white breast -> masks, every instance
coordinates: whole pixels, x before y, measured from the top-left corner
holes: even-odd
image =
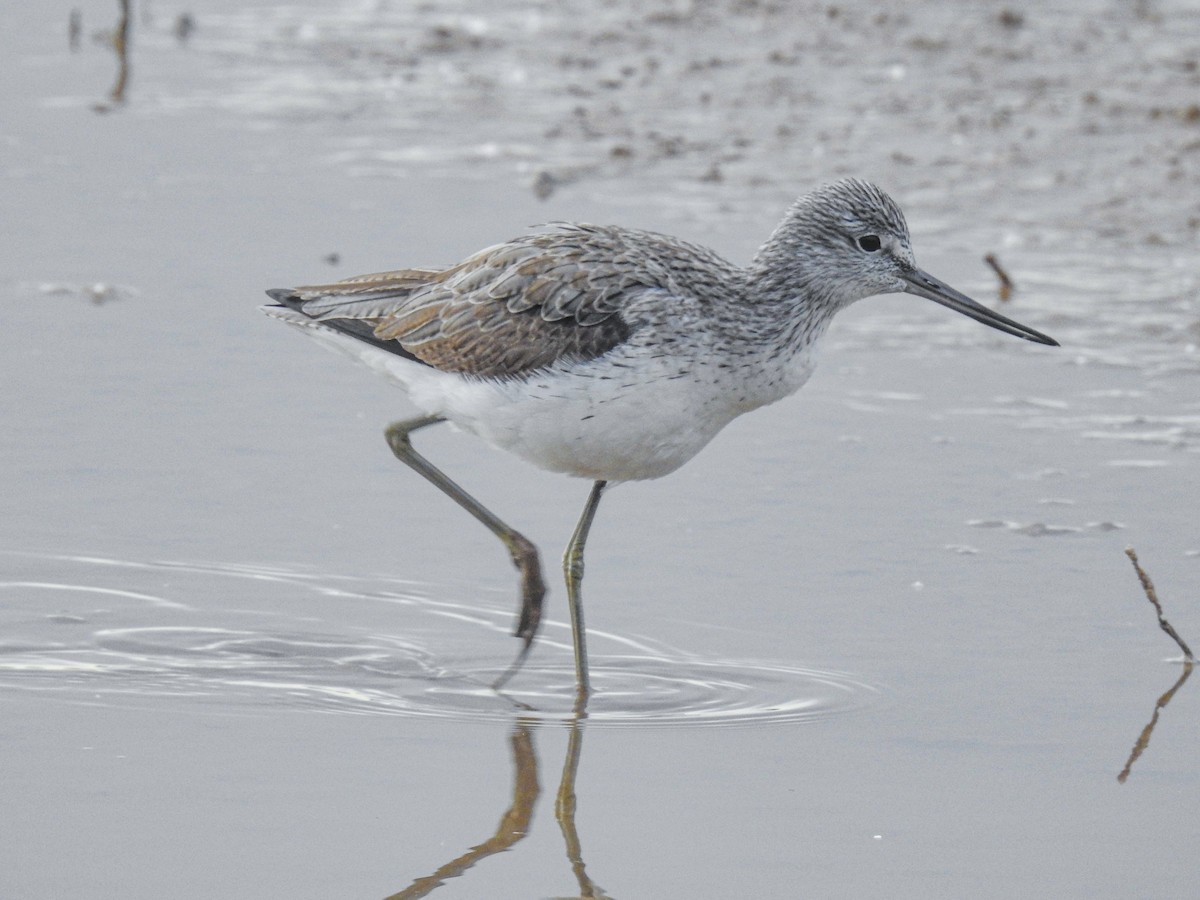
[[[597,359],[580,363],[568,361],[539,373],[510,379],[481,379],[441,371],[379,349],[301,319],[282,317],[401,384],[421,411],[442,416],[464,430],[543,469],[597,480],[623,481],[651,479],[669,474],[695,455],[736,416],[791,394],[804,384],[812,369],[809,355],[770,365],[754,359],[735,361],[705,355],[652,357],[643,346],[627,345]]]

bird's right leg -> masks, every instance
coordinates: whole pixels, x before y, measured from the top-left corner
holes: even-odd
[[[493,687],[500,688],[519,670],[529,652],[540,625],[545,589],[537,549],[535,545],[488,510],[412,447],[410,436],[416,430],[445,421],[441,416],[429,415],[392,423],[385,431],[387,442],[396,457],[437,487],[483,524],[505,544],[521,577],[521,610],[515,633],[524,643],[512,665],[494,682]]]
[[[582,715],[591,691],[581,593],[581,587],[584,571],[584,549],[600,500],[608,483],[601,480],[594,483],[587,502],[563,557],[563,562],[571,619],[577,684],[576,713]]]

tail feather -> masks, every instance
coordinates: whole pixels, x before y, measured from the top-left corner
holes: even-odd
[[[369,320],[352,318],[316,317],[305,312],[306,301],[299,292],[293,289],[278,288],[266,290],[267,295],[278,305],[262,307],[266,313],[294,324],[333,330],[379,349],[416,362],[424,362],[407,350],[397,340],[384,340],[377,337],[374,330],[375,323]],[[292,314],[276,314],[272,310],[289,310]]]
[[[292,289],[280,288],[266,290],[267,295],[279,305],[300,311],[301,301],[297,292]]]

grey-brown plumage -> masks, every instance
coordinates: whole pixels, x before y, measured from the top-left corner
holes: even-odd
[[[355,336],[372,338],[383,348],[390,341],[406,354],[439,370],[481,377],[512,377],[542,369],[562,359],[584,361],[603,355],[629,338],[632,329],[620,312],[630,296],[649,289],[672,295],[696,296],[729,291],[742,272],[707,249],[653,233],[614,227],[555,223],[546,230],[482,250],[457,265],[443,270],[411,269],[360,276],[331,284],[270,291],[274,299],[326,325],[360,323]]]
[[[585,361],[602,356],[627,340],[638,323],[626,314],[628,306],[649,291],[662,297],[663,309],[648,318],[668,338],[672,303],[697,307],[706,329],[750,350],[775,334],[779,353],[797,352],[820,334],[836,310],[863,295],[870,252],[852,246],[856,236],[877,235],[893,238],[876,260],[891,260],[875,283],[873,292],[904,289],[946,303],[945,296],[931,296],[926,283],[908,277],[914,270],[903,214],[889,196],[866,182],[847,180],[799,199],[748,268],[735,266],[704,247],[661,234],[612,226],[554,223],[545,230],[489,247],[446,269],[405,269],[360,276],[335,283],[269,291],[274,300],[310,319],[394,353],[420,361],[441,371],[484,378],[508,378],[526,375],[564,360]],[[1050,339],[958,296],[948,306],[1015,335],[1047,343]],[[845,265],[850,254],[863,260],[861,269]]]

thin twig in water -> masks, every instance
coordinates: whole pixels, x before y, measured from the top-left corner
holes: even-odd
[[[1152,582],[1148,575],[1140,565],[1135,550],[1130,546],[1125,549],[1126,555],[1130,558],[1148,599],[1155,608],[1160,627],[1176,642],[1183,652],[1187,661],[1194,663],[1195,659],[1192,652],[1186,643],[1178,634],[1173,627],[1166,619]]]
[[[989,253],[984,257],[984,261],[991,267],[997,276],[1000,282],[998,292],[999,300],[1004,301],[1009,300],[1015,287],[1013,282],[1008,274],[1001,265],[997,257],[993,254]]]
[[[1128,778],[1134,764],[1147,747],[1161,712],[1190,676],[1195,661],[1190,649],[1165,618],[1153,584],[1145,570],[1140,566],[1136,553],[1132,547],[1126,547],[1125,552],[1132,563],[1148,599],[1155,608],[1160,626],[1178,645],[1184,653],[1185,657],[1182,674],[1174,685],[1158,699],[1150,720],[1140,734],[1123,769],[1116,779],[1123,784]]]

